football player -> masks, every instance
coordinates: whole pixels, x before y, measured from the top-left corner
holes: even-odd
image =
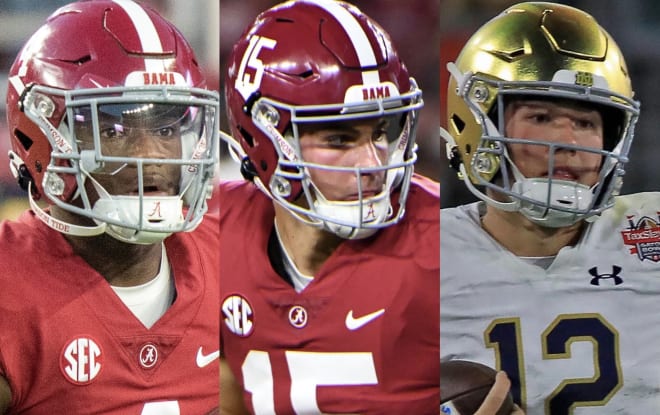
[[[441,211],[441,348],[443,356],[480,361],[508,372],[515,400],[529,414],[651,413],[659,408],[660,364],[660,333],[645,316],[660,313],[657,297],[660,292],[659,193],[619,196],[640,104],[635,100],[625,60],[615,41],[588,13],[565,5],[531,2],[514,5],[482,26],[469,40],[454,63],[447,65],[452,77],[447,92],[448,129],[443,134],[450,146],[450,164],[457,169],[464,184],[482,201]]]
[[[33,207],[14,222],[3,222],[0,234],[0,414],[203,414],[218,407],[218,220],[206,213],[212,177],[217,160],[219,95],[208,89],[191,47],[178,30],[155,11],[128,0],[97,0],[72,3],[56,10],[25,44],[10,70],[7,103],[8,122],[11,144],[10,165]]]
[[[237,41],[229,58],[225,90],[231,134],[227,139],[242,162],[242,171],[249,180],[222,183],[220,263],[221,273],[221,408],[229,413],[275,414],[340,413],[437,414],[439,409],[439,339],[439,303],[439,185],[413,172],[416,156],[415,131],[422,102],[421,91],[401,61],[386,31],[352,4],[331,0],[300,0],[280,4],[260,14]]]

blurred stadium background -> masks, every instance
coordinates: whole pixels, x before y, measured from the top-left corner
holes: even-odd
[[[445,63],[455,59],[458,52],[473,31],[504,8],[519,1],[511,0],[353,0],[355,4],[381,24],[391,35],[404,61],[424,91],[425,106],[418,135],[420,162],[418,171],[442,182],[442,206],[451,206],[474,199],[457,179],[446,163],[444,147],[438,136],[438,125],[444,122],[444,110],[441,105],[447,82]],[[660,3],[653,0],[564,0],[558,2],[582,8],[592,14],[618,42],[626,57],[637,98],[644,103],[624,187],[626,193],[658,189],[655,147],[655,115],[660,113],[660,83],[656,81],[660,58]],[[279,2],[270,0],[142,0],[175,23],[193,45],[202,64],[207,70],[211,87],[220,89],[225,68],[224,60],[247,24],[251,23],[261,11]],[[70,2],[66,0],[0,0],[0,146],[0,218],[13,218],[27,206],[25,194],[16,184],[9,171],[6,156],[9,145],[5,114],[5,100],[8,70],[21,46],[55,9]],[[220,177],[237,177],[236,168],[231,160],[222,157]]]

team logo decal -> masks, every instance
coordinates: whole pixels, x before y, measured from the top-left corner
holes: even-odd
[[[575,84],[578,85],[588,87],[593,87],[594,83],[594,77],[592,73],[587,72],[577,71],[575,74]]]
[[[164,218],[163,217],[161,210],[161,202],[159,201],[155,201],[157,202],[154,202],[151,209],[147,216],[150,218],[160,219]]]
[[[367,211],[365,219],[368,220],[375,220],[376,218],[374,203],[373,202],[369,202],[371,203],[368,203]]]
[[[344,102],[345,104],[358,103],[368,103],[376,101],[394,99],[400,95],[397,87],[391,82],[384,82],[382,83],[378,83],[367,85],[354,85],[348,88],[345,93]]]
[[[288,318],[289,316],[289,321],[292,326],[296,328],[302,328],[306,326],[308,319],[308,315],[307,311],[304,307],[297,305],[290,307]]]
[[[158,350],[156,346],[152,343],[147,343],[140,348],[139,357],[139,362],[141,366],[145,369],[152,369],[156,364],[158,360]]]
[[[254,317],[253,310],[249,302],[243,297],[239,295],[231,295],[224,299],[222,306],[222,311],[224,323],[231,332],[241,337],[245,337],[251,334],[254,326]]]
[[[185,86],[187,84],[183,75],[176,72],[143,72],[138,71],[130,73],[126,78],[125,83],[126,86],[150,86],[157,85],[155,86],[168,85],[180,85]]]
[[[629,228],[621,232],[623,239],[625,245],[631,245],[630,254],[637,255],[641,261],[647,259],[656,262],[660,261],[660,215],[658,220],[645,216],[636,221],[634,216],[627,216]]]
[[[81,336],[71,340],[65,344],[60,357],[60,369],[66,380],[76,385],[86,385],[91,383],[99,374],[103,366],[103,354],[100,346],[95,340],[88,336]]]

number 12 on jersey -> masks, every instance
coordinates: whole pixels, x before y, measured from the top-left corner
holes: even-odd
[[[571,344],[578,341],[592,342],[593,348],[594,376],[589,378],[565,379],[547,396],[545,404],[545,412],[549,415],[568,415],[572,413],[572,409],[579,406],[604,406],[623,385],[619,354],[618,331],[598,313],[559,315],[540,335],[543,359],[571,359]],[[495,319],[484,332],[486,346],[494,349],[500,369],[506,371],[512,379],[511,390],[515,401],[524,408],[526,404],[526,388],[524,356],[520,318]]]

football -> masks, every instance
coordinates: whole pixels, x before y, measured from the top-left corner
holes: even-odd
[[[480,363],[464,360],[450,360],[441,362],[440,373],[441,413],[449,415],[473,415],[482,403],[495,381],[496,370]],[[513,410],[513,400],[510,393],[498,411],[496,415],[509,415]]]

